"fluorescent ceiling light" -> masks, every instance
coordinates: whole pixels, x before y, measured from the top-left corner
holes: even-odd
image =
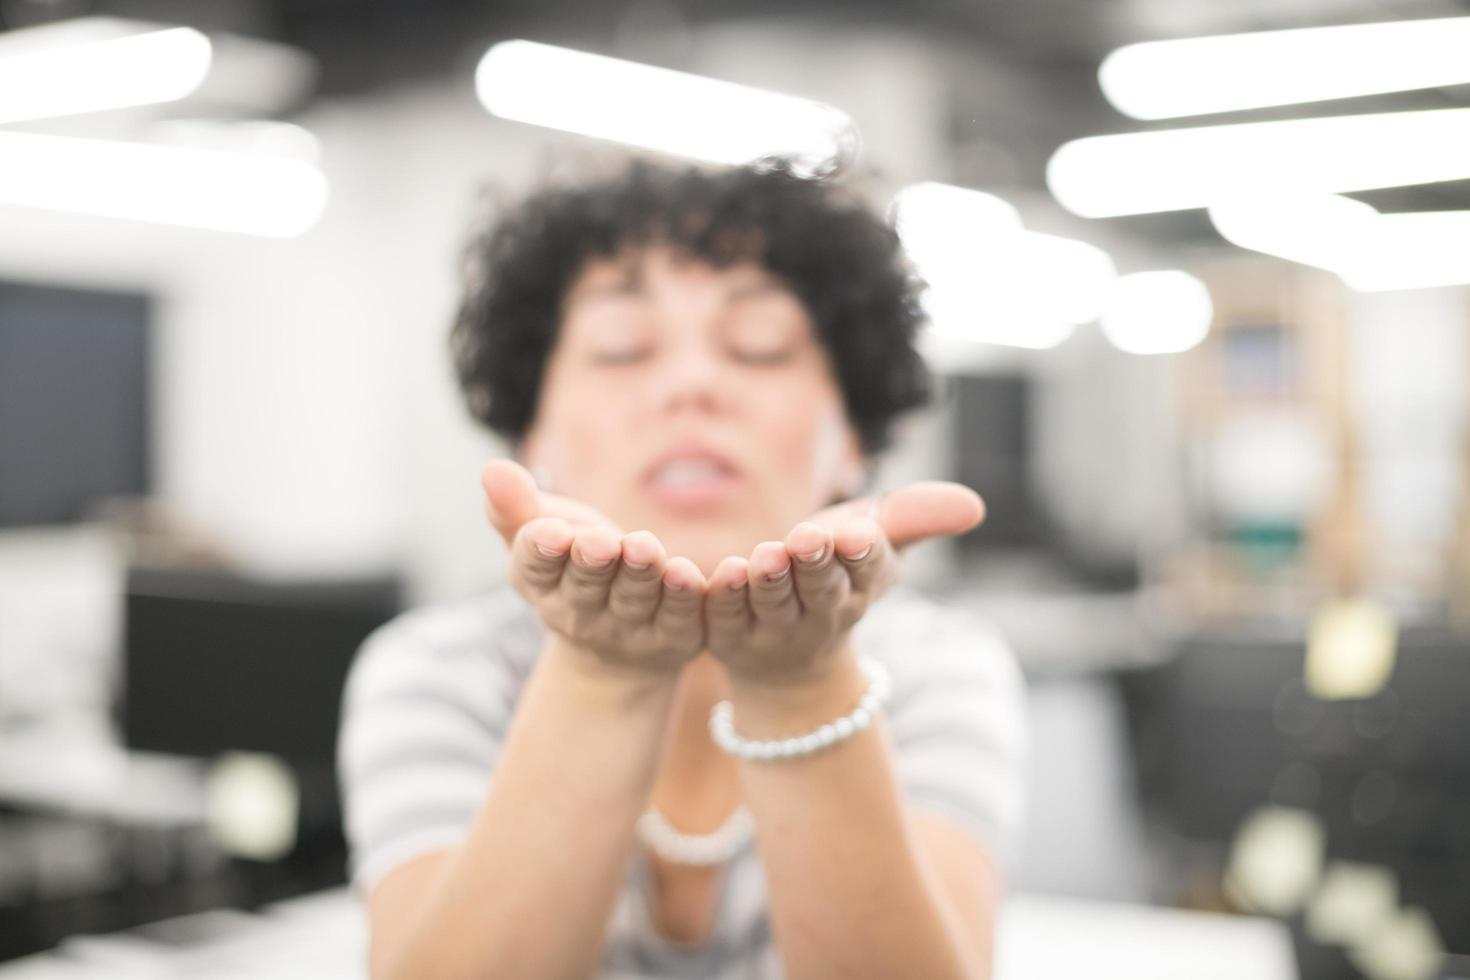
[[[1028,304],[1037,304],[1044,310],[1071,324],[1081,324],[1094,321],[1101,315],[1106,298],[1117,277],[1116,268],[1110,256],[1100,248],[1076,239],[1028,231],[1022,234],[1014,268],[1019,283],[1025,283],[1029,293]]]
[[[969,342],[1041,350],[1058,346],[1073,335],[1076,325],[1027,305],[1018,290],[967,291],[945,284],[932,284],[922,297],[922,305],[928,320],[928,329],[944,337]]]
[[[1114,346],[1129,353],[1142,354],[1175,353],[1190,349],[1202,341],[1208,333],[1213,319],[1213,307],[1208,290],[1196,277],[1180,270],[1161,270],[1127,274],[1118,278],[1110,291],[1100,323],[1103,333]]]
[[[1092,218],[1206,207],[1227,199],[1304,192],[1341,192],[1470,178],[1470,109],[1454,109],[1360,115],[1182,129],[1084,138],[1066,143],[1053,154],[1047,166],[1047,184],[1057,200],[1074,213]]]
[[[815,169],[832,160],[857,139],[854,125],[843,112],[821,103],[718,80],[524,40],[496,43],[481,59],[475,75],[476,94],[486,109],[496,116],[717,163],[743,164],[769,154],[790,155],[801,168]]]
[[[1382,215],[1369,205],[1337,194],[1289,197],[1272,197],[1219,204],[1208,210],[1216,230],[1234,245],[1334,272],[1353,288],[1365,292],[1470,284],[1470,211],[1418,212]]]
[[[940,280],[973,281],[977,269],[992,267],[1003,261],[1015,240],[1024,230],[1017,208],[1001,198],[981,191],[933,182],[925,182],[907,186],[895,196],[892,206],[893,223],[907,254],[926,281],[933,282]]]
[[[210,149],[282,157],[318,165],[322,157],[320,143],[312,132],[296,124],[272,120],[227,120],[204,118],[172,118],[154,122],[145,128],[147,142],[201,149]]]
[[[143,29],[136,33],[110,37],[119,22],[105,21],[68,25],[69,31],[41,28],[14,32],[0,47],[0,124],[172,101],[186,97],[198,88],[209,72],[213,54],[210,40],[192,28]]]
[[[1120,112],[1137,119],[1151,120],[1464,84],[1470,82],[1470,18],[1458,17],[1300,29],[1150,42],[1124,46],[1107,55],[1098,71],[1103,94]]]
[[[1470,210],[1378,214],[1360,241],[1364,247],[1355,259],[1338,272],[1352,288],[1366,292],[1439,287],[1470,284]]]
[[[982,191],[930,181],[908,185],[895,196],[892,207],[895,228],[908,245],[908,239],[953,243],[978,235],[1013,234],[1021,230],[1022,224],[1018,210],[1002,198]]]
[[[304,233],[320,218],[328,197],[328,181],[318,169],[301,161],[262,154],[0,131],[0,202],[109,217],[276,237],[291,237]]]
[[[1360,236],[1362,227],[1378,214],[1370,205],[1338,195],[1272,195],[1217,204],[1209,209],[1208,214],[1216,230],[1228,241],[1237,246],[1331,271],[1344,266],[1349,253],[1347,241]]]
[[[1071,336],[1076,325],[1096,319],[1117,272],[1109,256],[1100,249],[1077,240],[1025,230],[1015,208],[998,197],[974,190],[925,182],[905,188],[894,200],[894,223],[907,254],[928,287],[921,298],[933,331],[958,339],[1038,349],[1053,347]]]

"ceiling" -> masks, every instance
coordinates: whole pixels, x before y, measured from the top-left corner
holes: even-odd
[[[1102,56],[1122,43],[1147,39],[1317,25],[1470,14],[1470,0],[943,0],[639,0],[625,3],[608,0],[0,0],[0,29],[82,14],[115,14],[232,31],[281,41],[311,52],[322,68],[315,95],[365,94],[394,85],[465,70],[466,51],[484,50],[469,41],[514,37],[604,39],[610,51],[648,27],[678,31],[729,20],[765,18],[883,26],[929,34],[975,50],[976,58],[957,60],[951,79],[956,180],[983,186],[1000,182],[1042,189],[1045,160],[1062,141],[1084,135],[1189,124],[1131,122],[1104,103],[1095,73]],[[1470,85],[1453,88],[1237,114],[1229,118],[1242,121],[1325,114],[1470,105]],[[1470,181],[1354,194],[1384,211],[1470,208]],[[1166,243],[1218,240],[1201,211],[1116,219],[1120,231]],[[972,66],[998,64],[1022,79],[1035,101],[1021,126],[1016,117],[998,119],[986,87],[969,75]]]

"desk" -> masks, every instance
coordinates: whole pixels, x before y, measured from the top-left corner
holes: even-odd
[[[207,813],[205,786],[206,763],[202,760],[125,750],[112,739],[100,719],[79,719],[66,725],[4,732],[0,740],[0,802],[27,809],[61,815],[106,819],[114,824],[163,828],[197,827],[204,824]]]
[[[1017,894],[1008,901],[1002,916],[997,942],[995,980],[1252,980],[1295,980],[1298,976],[1290,934],[1280,923],[1270,919],[1204,913],[1138,905]]]
[[[1016,894],[1004,909],[998,931],[996,980],[1281,980],[1295,980],[1298,976],[1288,933],[1275,921],[1100,902]],[[268,906],[258,914],[224,911],[201,913],[114,935],[70,938],[54,951],[0,965],[1,980],[365,980],[366,927],[361,906],[346,889],[337,889]]]

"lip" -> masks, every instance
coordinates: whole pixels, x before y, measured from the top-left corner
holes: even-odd
[[[643,472],[642,479],[645,484],[651,482],[659,470],[670,462],[677,460],[686,460],[715,463],[734,477],[741,476],[741,468],[726,454],[706,443],[690,442],[682,443],[663,452],[650,463]]]
[[[692,516],[710,516],[729,506],[738,494],[743,477],[740,469],[729,456],[705,443],[690,442],[680,444],[662,453],[648,466],[643,475],[643,485],[662,508]],[[685,460],[712,463],[720,469],[719,478],[685,486],[673,486],[656,482],[654,477],[664,465],[676,460]]]

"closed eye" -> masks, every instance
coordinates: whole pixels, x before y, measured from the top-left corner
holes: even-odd
[[[598,365],[617,365],[635,363],[645,359],[651,354],[651,348],[644,347],[619,350],[599,351],[592,353],[591,362]]]
[[[792,359],[794,352],[790,349],[784,348],[772,351],[738,350],[733,352],[735,358],[742,363],[760,365],[773,365],[783,363]]]

